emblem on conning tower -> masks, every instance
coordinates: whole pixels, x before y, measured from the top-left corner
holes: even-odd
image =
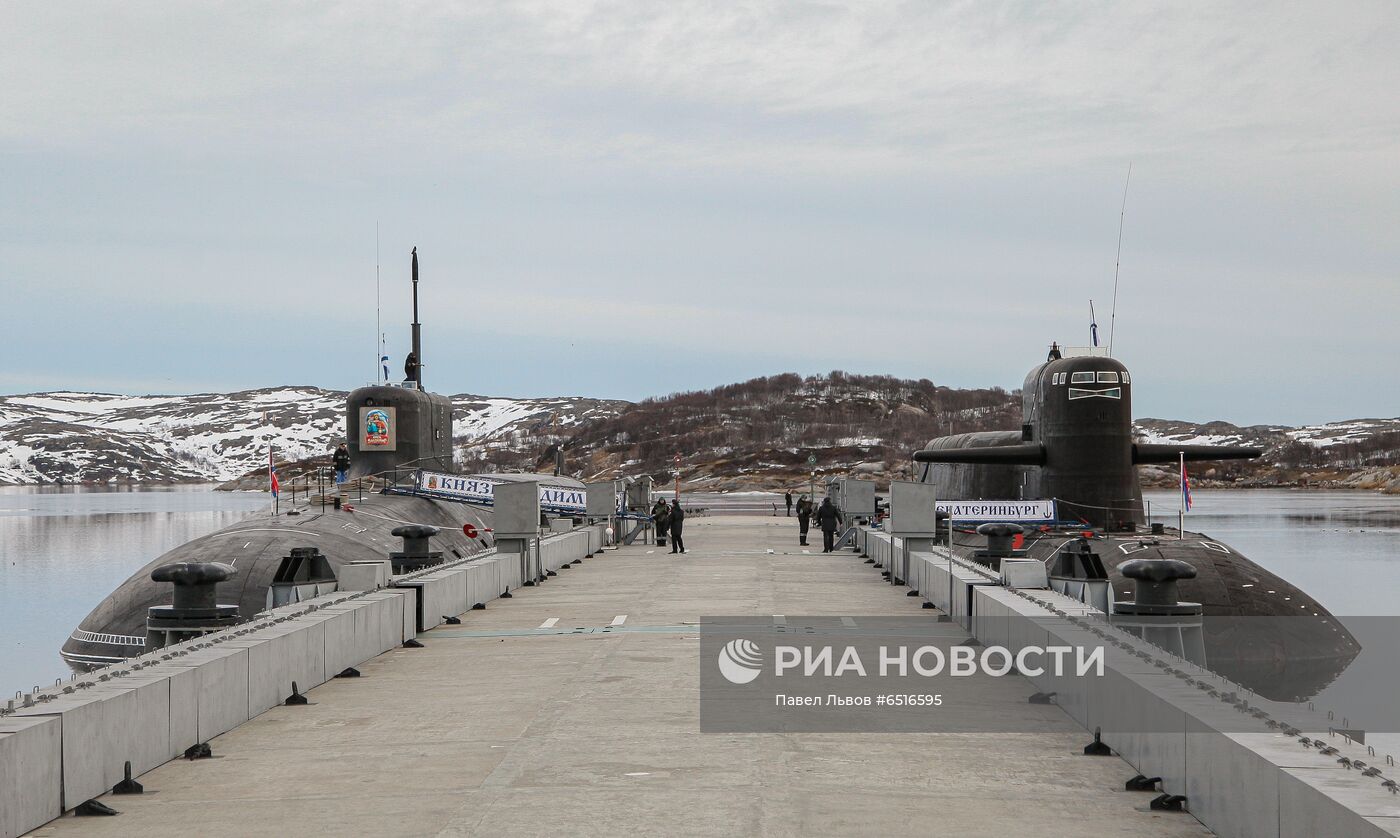
[[[364,423],[364,445],[371,447],[385,447],[390,445],[390,417],[387,411],[380,409],[371,409],[366,412]]]

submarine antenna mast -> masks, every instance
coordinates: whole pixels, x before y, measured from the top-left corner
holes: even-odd
[[[376,219],[375,232],[376,260],[376,349],[375,380],[378,381],[383,370],[384,379],[387,380],[387,368],[383,367],[384,361],[384,341],[382,328],[381,307],[380,247],[379,230],[379,223]]]
[[[1119,269],[1121,261],[1121,246],[1127,195],[1131,176],[1132,166],[1130,161],[1126,178],[1120,213],[1120,226],[1118,234],[1117,253],[1115,259],[1115,268],[1113,298],[1112,302],[1110,323],[1109,356],[1112,357],[1116,322],[1116,301],[1118,293],[1119,275]]]
[[[421,370],[422,366],[421,343],[421,326],[419,322],[418,305],[418,259],[415,246],[412,251],[412,282],[413,304],[412,341],[412,350],[414,357],[413,379],[420,390],[422,389]]]

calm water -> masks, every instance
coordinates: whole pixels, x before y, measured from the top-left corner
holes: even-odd
[[[64,487],[0,487],[0,698],[71,674],[57,651],[69,634],[96,604],[140,567],[167,550],[232,523],[267,504],[267,495],[211,491],[206,485],[133,489],[95,489]]]
[[[1320,710],[1334,711],[1338,720],[1349,718],[1352,726],[1368,730],[1367,741],[1380,754],[1400,755],[1400,727],[1395,697],[1400,686],[1400,546],[1400,496],[1279,490],[1275,491],[1202,491],[1195,493],[1186,527],[1216,536],[1260,564],[1308,592],[1339,617],[1362,646],[1361,653],[1337,680],[1312,699]],[[1158,518],[1174,525],[1178,504],[1176,492],[1150,493]]]
[[[0,487],[0,697],[70,674],[56,652],[68,634],[97,603],[138,568],[170,548],[227,525],[267,505],[266,495],[212,492],[206,486],[111,490],[40,487]],[[1400,497],[1358,493],[1279,491],[1201,491],[1196,492],[1187,528],[1216,536],[1314,596],[1338,615],[1400,615]],[[761,511],[781,496],[736,495],[699,497],[715,511]],[[1157,518],[1175,523],[1176,493],[1149,492]]]
[[[1363,492],[1322,492],[1295,490],[1193,491],[1193,510],[1187,514],[1186,529],[1212,535],[1313,596],[1336,615],[1400,616],[1400,497]],[[1155,519],[1175,527],[1178,505],[1176,492],[1145,492],[1145,499],[1151,500]]]

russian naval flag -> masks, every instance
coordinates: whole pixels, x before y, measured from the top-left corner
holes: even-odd
[[[1184,453],[1182,453],[1180,463],[1180,484],[1182,496],[1182,508],[1188,512],[1191,508],[1192,503],[1189,480],[1184,463]]]

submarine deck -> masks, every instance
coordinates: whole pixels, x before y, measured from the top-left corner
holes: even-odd
[[[1117,757],[1084,757],[1085,732],[1057,708],[1027,705],[1033,687],[1019,676],[970,678],[976,706],[946,712],[1043,714],[1043,733],[819,733],[720,734],[699,732],[697,632],[693,624],[703,615],[914,616],[920,605],[848,552],[826,555],[796,546],[795,518],[732,517],[692,518],[686,527],[687,555],[639,544],[605,552],[550,581],[419,636],[425,648],[392,650],[362,665],[363,678],[333,680],[309,692],[310,706],[274,708],[211,742],[216,759],[170,762],[142,776],[146,795],[102,798],[123,814],[108,818],[60,818],[32,835],[313,835],[762,834],[766,835],[931,833],[996,836],[1199,836],[1211,833],[1188,814],[1149,812],[1147,795],[1122,791],[1124,779],[1137,773]],[[961,636],[955,622],[938,627]]]

